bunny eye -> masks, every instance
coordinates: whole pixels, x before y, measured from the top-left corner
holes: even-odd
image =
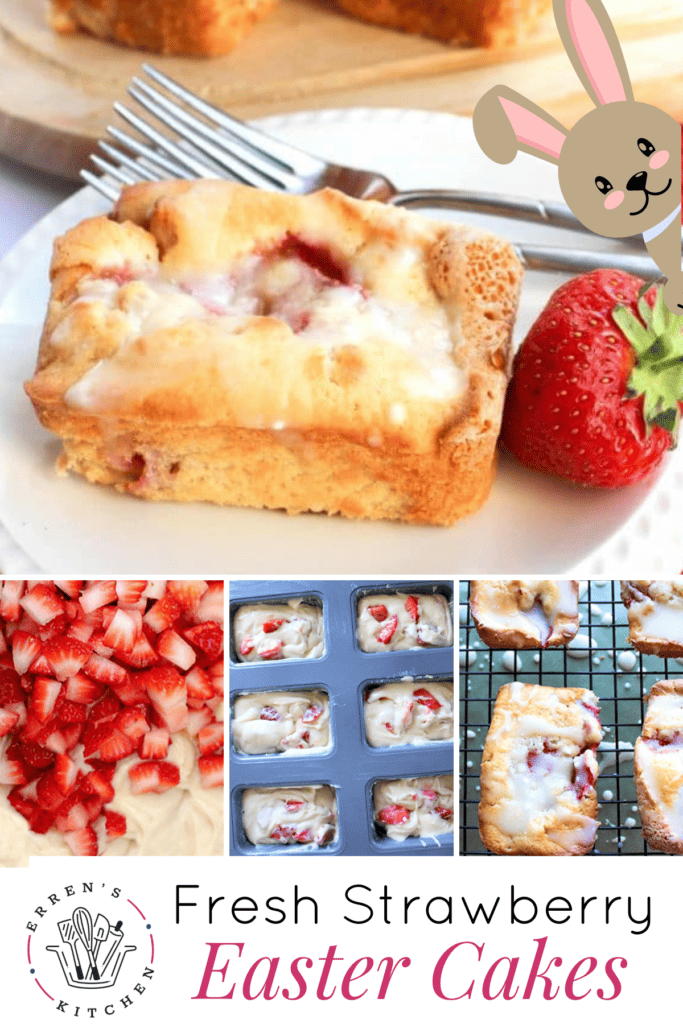
[[[655,152],[655,147],[650,141],[645,138],[640,138],[638,141],[638,147],[642,154],[648,157],[652,156]]]
[[[600,192],[606,195],[614,189],[610,181],[604,177],[598,176],[595,180],[595,184]]]

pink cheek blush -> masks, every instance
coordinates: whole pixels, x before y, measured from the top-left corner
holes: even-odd
[[[649,167],[654,170],[660,169],[662,167],[669,161],[670,152],[662,150],[655,153],[651,158],[649,162]]]
[[[607,196],[604,202],[604,207],[609,210],[616,209],[624,201],[625,195],[622,191],[614,191]]]

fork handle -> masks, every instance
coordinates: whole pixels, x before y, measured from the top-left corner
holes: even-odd
[[[646,255],[641,256],[631,253],[602,253],[595,251],[580,251],[554,247],[517,243],[515,247],[518,254],[527,269],[551,272],[563,272],[577,274],[603,268],[616,269],[652,281],[661,277],[661,273],[651,258]]]
[[[493,194],[466,190],[444,190],[435,189],[426,191],[399,192],[387,201],[392,205],[411,207],[426,207],[466,211],[544,224],[549,227],[561,228],[589,234],[594,234],[579,221],[565,204],[559,202],[535,200],[517,196]],[[644,244],[641,234],[621,240],[644,250]]]

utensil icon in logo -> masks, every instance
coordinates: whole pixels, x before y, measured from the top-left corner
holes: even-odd
[[[120,948],[123,939],[122,920],[112,927],[105,914],[98,914],[93,925],[92,915],[85,907],[79,907],[74,910],[72,918],[57,922],[62,945],[46,946],[47,950],[55,952],[58,957],[63,974],[68,985],[77,988],[110,988],[115,984],[127,953],[135,950],[137,946],[129,945]],[[83,965],[86,960],[89,966],[84,977]]]

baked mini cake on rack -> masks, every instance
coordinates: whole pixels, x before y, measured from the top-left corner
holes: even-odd
[[[595,751],[602,738],[597,697],[589,689],[559,688],[514,682],[502,686],[498,693],[483,753],[481,768],[481,798],[479,808],[479,829],[483,843],[493,853],[505,855],[584,855],[592,849],[598,826],[596,784],[598,765]]]
[[[48,0],[48,20],[55,31],[66,34],[84,30],[95,36],[129,46],[169,55],[214,56],[230,52],[255,23],[267,15],[275,5],[276,0],[143,0]]]
[[[523,271],[512,247],[493,235],[326,190],[307,196],[267,193],[221,180],[139,184],[124,190],[111,216],[86,221],[56,241],[51,269],[52,291],[36,372],[25,387],[43,424],[63,440],[59,468],[145,499],[214,502],[221,504],[446,525],[480,507],[489,492],[510,362],[510,341]]]
[[[322,610],[319,606],[308,604],[299,599],[291,599],[287,604],[273,604],[263,603],[241,606],[235,613],[233,619],[233,639],[236,658],[241,662],[257,662],[283,660],[294,658],[321,658],[324,653],[324,632]]]
[[[547,648],[567,644],[579,630],[578,607],[578,582],[569,580],[540,580],[526,579],[497,581],[472,580],[470,586],[470,608],[478,634],[489,647],[499,649]]]
[[[360,649],[367,653],[379,653],[423,647],[445,647],[453,645],[453,629],[450,609],[446,599],[442,594],[402,593],[365,595],[358,603],[356,635]]]
[[[242,794],[242,821],[245,834],[250,844],[271,846],[275,845],[324,846],[333,841],[336,835],[336,796],[333,788],[327,785],[315,785],[306,787],[274,788],[248,788]]]
[[[627,609],[629,625],[629,642],[639,651],[664,657],[683,657],[683,578],[665,581],[637,580],[621,581],[622,599]]]
[[[371,747],[382,747],[420,744],[453,739],[453,683],[428,679],[417,682],[411,677],[404,677],[401,681],[373,687],[366,690],[364,698],[364,716],[366,737]]]
[[[639,810],[646,842],[654,849],[671,854],[683,854],[683,680],[667,680],[660,680],[651,687],[647,701],[647,708],[641,736],[636,740],[634,753],[635,775]]]
[[[409,837],[432,837],[453,832],[453,814],[454,804],[452,776],[436,776],[382,781],[375,784],[373,790],[374,821],[390,840],[403,841]]]
[[[223,583],[202,581],[90,580],[28,581],[5,580],[0,586],[0,866],[26,866],[29,855],[215,855],[223,853]]]
[[[250,755],[280,753],[295,755],[311,751],[317,753],[325,752],[330,742],[330,712],[328,695],[322,691],[292,690],[277,692],[268,691],[242,694],[235,699],[232,710],[232,738],[235,748],[242,753]]]

